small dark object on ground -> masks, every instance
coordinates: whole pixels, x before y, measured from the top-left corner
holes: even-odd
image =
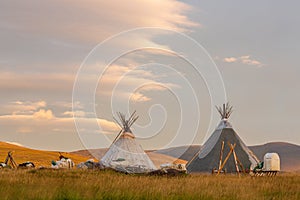
[[[25,162],[18,165],[18,168],[35,168],[35,166],[33,162],[28,162],[30,161],[26,162]]]
[[[179,176],[186,175],[186,171],[179,170],[171,168],[163,168],[165,169],[161,169],[153,171],[148,173],[148,175],[152,175],[151,176],[153,175],[164,176]]]

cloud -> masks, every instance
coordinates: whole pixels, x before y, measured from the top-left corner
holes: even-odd
[[[132,93],[130,97],[131,100],[135,102],[144,102],[149,101],[152,99],[139,92],[134,92],[136,93]]]
[[[245,64],[250,65],[262,66],[262,63],[256,60],[250,58],[250,56],[241,56],[240,58],[241,62]]]
[[[178,86],[174,84],[170,83],[165,83],[155,80],[163,74],[156,75],[149,70],[134,66],[128,65],[129,66],[111,65],[107,70],[102,76],[99,82],[99,86],[97,90],[97,95],[102,96],[109,97],[116,96],[123,100],[125,99],[129,99],[135,102],[142,102],[149,101],[152,99],[141,92],[150,91],[164,91],[169,89],[167,88],[178,88]]]
[[[191,7],[185,3],[175,0],[166,0],[162,1],[158,0],[132,0],[128,1],[120,0],[103,1],[85,0],[75,0],[71,2],[64,0],[46,0],[42,2],[38,2],[30,0],[25,2],[9,1],[2,4],[0,10],[0,16],[2,28],[13,30],[22,33],[26,32],[33,34],[50,38],[74,39],[84,41],[94,41],[98,42],[111,35],[127,29],[139,27],[143,26],[147,27],[151,26],[183,31],[188,27],[198,25],[189,19],[185,14],[191,11]]]
[[[31,115],[13,115],[15,114],[7,115],[0,115],[0,125],[6,132],[15,133],[20,133],[24,134],[28,133],[39,134],[48,133],[52,134],[55,132],[62,132],[72,134],[76,133],[76,130],[74,118],[69,116],[63,117],[56,117],[50,109],[46,110],[42,109]],[[89,127],[91,132],[96,132],[100,133],[100,130],[92,130],[93,123],[98,123],[101,128],[101,133],[110,134],[114,134],[121,129],[113,122],[105,119],[95,118],[77,117],[80,121],[81,125],[88,129]]]
[[[91,127],[94,122],[98,123],[102,130],[102,132],[107,134],[114,133],[120,129],[114,122],[104,119],[92,117],[88,116],[94,116],[79,110],[74,112],[72,111],[66,111],[59,117],[55,116],[52,109],[46,108],[47,102],[42,100],[34,102],[30,101],[16,101],[9,103],[14,106],[19,106],[13,108],[9,114],[4,114],[0,115],[0,125],[4,130],[9,131],[16,133],[33,133],[40,134],[43,132],[50,132],[54,131],[57,132],[61,131],[65,132],[74,133],[76,132],[76,128],[74,124],[74,116],[87,128]],[[62,105],[71,106],[66,102],[59,102],[59,105],[64,104]],[[16,108],[19,111],[15,111]]]
[[[15,112],[11,114],[5,115],[0,115],[0,119],[9,119],[13,120],[18,119],[25,119],[36,120],[40,120],[42,119],[47,120],[54,119],[55,117],[52,111],[53,110],[47,109],[49,110],[41,109],[37,111],[32,113],[31,115],[30,113],[24,114],[16,114]]]
[[[12,106],[21,108],[23,110],[37,110],[39,108],[46,107],[47,105],[48,104],[44,101],[33,101],[35,102],[31,101],[15,101],[10,103]]]
[[[51,103],[52,106],[56,106],[63,109],[72,109],[73,107],[77,109],[82,109],[83,107],[82,103],[81,103],[78,101],[74,102],[62,101],[58,101]]]
[[[89,118],[88,114],[80,111],[73,113],[71,103],[66,101],[71,97],[76,72],[81,62],[94,45],[122,31],[142,27],[156,27],[184,32],[199,24],[193,22],[186,15],[193,10],[190,6],[178,0],[131,0],[126,1],[122,0],[101,1],[87,0],[75,0],[71,2],[66,0],[46,0],[39,2],[34,0],[22,1],[1,1],[0,12],[0,27],[1,31],[0,44],[1,63],[0,78],[0,91],[4,94],[8,94],[3,101],[8,101],[17,96],[23,96],[24,100],[12,102],[2,106],[0,112],[0,126],[8,135],[29,133],[38,136],[47,133],[55,136],[56,132],[75,134],[76,130],[72,116],[74,114],[83,119],[87,125],[94,120],[98,120],[105,133],[114,133],[120,129],[112,122],[104,119]],[[155,77],[153,73],[142,69],[135,69],[124,64],[124,68],[117,66],[109,71],[107,76],[103,77],[104,89],[98,92],[102,95],[109,96],[115,84],[121,79],[123,74],[129,74],[122,82],[122,86],[117,91],[121,97],[132,94],[123,88],[133,88],[137,85],[146,83],[150,81],[158,83],[160,81],[153,81],[151,77]],[[152,35],[145,33],[144,35],[134,36],[116,42],[115,48],[122,46],[128,47],[133,42],[142,46],[148,45],[162,47]],[[141,91],[134,91],[134,101],[146,101],[150,99]],[[162,91],[162,87],[148,87],[147,91]],[[81,109],[86,106],[78,103],[74,107]],[[55,99],[62,102],[51,102],[47,99]],[[48,101],[38,101],[37,96]],[[114,48],[110,48],[106,51],[114,51]],[[104,117],[111,113],[103,113]],[[93,78],[98,74],[92,74]],[[130,62],[135,66],[135,62]]]
[[[40,119],[45,119],[49,120],[54,118],[56,116],[54,116],[52,111],[51,110],[47,110],[41,109],[40,110],[36,112],[33,114],[33,118]]]
[[[250,59],[250,56],[248,55],[239,57],[241,60],[245,60]]]
[[[7,104],[2,106],[1,113],[7,113],[5,114],[12,113],[13,115],[24,114],[31,114],[38,110],[40,108],[45,108],[47,105],[48,104],[44,101],[12,101],[14,102],[10,102]]]
[[[187,31],[188,28],[199,25],[191,21],[186,15],[193,10],[188,4],[175,0],[166,0],[162,1],[156,0],[133,0],[129,1],[117,0],[108,1],[80,0],[68,1],[46,0],[41,3],[31,0],[24,2],[12,1],[2,2],[0,9],[0,29],[4,31],[4,36],[0,38],[0,43],[3,43],[0,48],[0,52],[5,58],[5,62],[1,62],[0,79],[0,92],[14,94],[25,93],[29,96],[38,93],[45,96],[51,94],[66,96],[71,95],[75,78],[76,68],[90,50],[93,45],[104,40],[113,35],[129,29],[143,27],[156,27],[181,31]],[[116,42],[116,48],[123,46],[130,46],[132,42],[147,46],[148,45],[162,47],[152,36],[146,33],[137,37],[127,38]],[[140,83],[147,81],[153,74],[145,70],[134,70],[131,75],[126,81],[126,85],[133,85],[135,82]],[[133,70],[130,68],[120,68],[111,70],[112,76],[105,76],[102,81],[111,84],[117,83],[121,75],[127,71],[119,72],[122,70]],[[111,86],[101,92],[104,94],[110,94]],[[59,60],[58,63],[53,64],[53,60]],[[30,109],[31,114],[37,109]],[[22,114],[16,109],[16,114]],[[106,50],[113,51],[114,47]]]
[[[85,117],[86,115],[87,114],[83,111],[77,110],[79,111],[73,111],[75,112],[71,111],[67,111],[62,114],[65,116],[74,117],[72,116],[79,117]]]
[[[252,58],[251,57],[250,55],[244,55],[246,56],[234,57],[227,57],[223,59],[223,62],[228,63],[240,63],[244,64],[249,65],[260,67],[264,66],[264,64],[263,64],[259,61]]]
[[[110,134],[115,134],[120,131],[120,127],[114,122],[104,119],[97,119],[98,123],[101,127],[103,129],[103,133]]]
[[[237,58],[231,57],[227,57],[229,58],[224,58],[224,62],[228,63],[237,62]]]

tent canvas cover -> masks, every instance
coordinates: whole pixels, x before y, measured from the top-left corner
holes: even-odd
[[[248,148],[235,131],[232,126],[228,121],[229,116],[232,112],[232,107],[227,104],[223,104],[223,108],[221,107],[217,108],[221,116],[221,121],[218,126],[213,133],[209,138],[204,144],[200,150],[187,165],[187,169],[189,173],[202,172],[211,172],[215,169],[218,169],[220,160],[220,154],[223,140],[224,141],[223,160],[228,154],[230,150],[229,144],[236,144],[234,150],[238,159],[246,170],[251,170],[257,165],[259,161],[252,151]],[[223,168],[227,173],[236,172],[236,168],[235,161],[233,155],[231,155],[226,163]]]
[[[144,151],[141,145],[137,143],[133,134],[130,128],[135,121],[139,118],[136,116],[134,112],[127,121],[124,114],[118,113],[121,123],[122,124],[118,123],[122,129],[115,139],[106,153],[99,162],[106,167],[116,169],[114,170],[120,171],[126,173],[146,173],[151,171],[156,170],[156,167],[148,156]]]

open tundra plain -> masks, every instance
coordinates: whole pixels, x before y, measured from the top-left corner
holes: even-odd
[[[88,170],[53,170],[49,169],[17,170],[11,170],[5,169],[0,171],[0,195],[1,199],[284,199],[293,200],[300,199],[300,173],[282,173],[275,177],[251,177],[247,175],[239,177],[235,175],[225,175],[216,176],[208,174],[190,175],[186,175],[174,177],[151,176],[141,175],[127,175],[110,171]]]

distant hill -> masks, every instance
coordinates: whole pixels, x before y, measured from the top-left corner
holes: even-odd
[[[85,150],[81,150],[70,152],[73,154],[79,155],[87,157],[92,157],[98,160],[100,160],[104,155],[108,149],[109,148],[101,148],[97,149],[93,149]]]
[[[257,145],[249,147],[261,161],[265,153],[270,152],[275,152],[279,154],[281,161],[281,167],[282,171],[300,171],[300,146],[293,144],[281,142],[275,142],[262,145]],[[13,156],[15,160],[18,164],[28,161],[32,161],[38,166],[50,166],[52,160],[58,160],[59,153],[54,151],[44,151],[31,149],[24,147],[16,145],[3,142],[0,142],[0,162],[4,161],[7,155],[8,151],[13,151]],[[195,154],[200,150],[201,145],[193,145],[189,147],[185,146],[169,148],[156,151],[146,151],[149,156],[153,161],[156,166],[158,166],[163,163],[167,163],[178,162],[183,163],[192,159]],[[107,149],[94,149],[90,150],[82,150],[68,153],[64,152],[63,155],[70,158],[77,164],[86,160],[95,156],[98,160],[104,155]],[[93,156],[91,154],[92,151]]]
[[[249,147],[255,154],[260,160],[263,160],[263,156],[268,152],[275,152],[279,154],[281,161],[281,169],[284,171],[300,171],[300,146],[293,144],[281,142],[272,142],[274,143],[269,143],[262,145],[251,146]]]
[[[281,170],[284,171],[300,171],[300,146],[288,143],[280,142],[272,142],[274,143],[269,143],[262,145],[248,146],[261,161],[263,160],[263,156],[267,153],[275,152],[279,154],[281,161]],[[160,150],[157,151],[157,153],[163,154],[171,156],[180,158],[188,161],[192,159],[195,154],[200,150],[201,146],[199,145],[194,145],[187,148],[186,146],[176,147]],[[183,151],[186,150],[185,152]]]
[[[249,147],[262,162],[264,154],[270,152],[275,152],[279,154],[281,161],[281,171],[300,171],[300,146],[288,143],[280,142],[276,142],[272,143],[268,143],[263,145],[249,146]],[[156,159],[156,161],[152,161],[157,165],[164,163],[175,161],[178,157],[182,162],[183,160],[187,161],[191,160],[200,149],[202,147],[199,145],[194,145],[190,146],[183,146],[175,147],[154,151],[147,151],[149,155],[152,160]],[[93,155],[97,155],[97,159],[101,158],[105,153],[108,149],[94,149],[89,151],[93,152]],[[82,150],[75,152],[71,152],[77,154],[84,156],[91,156],[90,152],[86,150]],[[167,156],[169,157],[163,157],[163,155]]]
[[[13,157],[16,163],[19,164],[24,162],[29,161],[33,162],[36,166],[37,167],[42,166],[46,167],[50,167],[51,165],[51,161],[54,160],[58,160],[59,154],[58,152],[52,151],[47,151],[35,150],[20,146],[8,143],[2,142],[0,142],[0,162],[4,162],[7,155],[8,151],[13,151]],[[63,155],[71,159],[77,164],[81,162],[85,161],[89,158],[84,156],[68,153],[64,153],[62,152]]]
[[[174,147],[160,150],[154,151],[157,153],[163,154],[178,158],[189,161],[190,160],[191,160],[196,153],[200,150],[201,146],[199,145],[193,145],[191,146],[186,146]]]

